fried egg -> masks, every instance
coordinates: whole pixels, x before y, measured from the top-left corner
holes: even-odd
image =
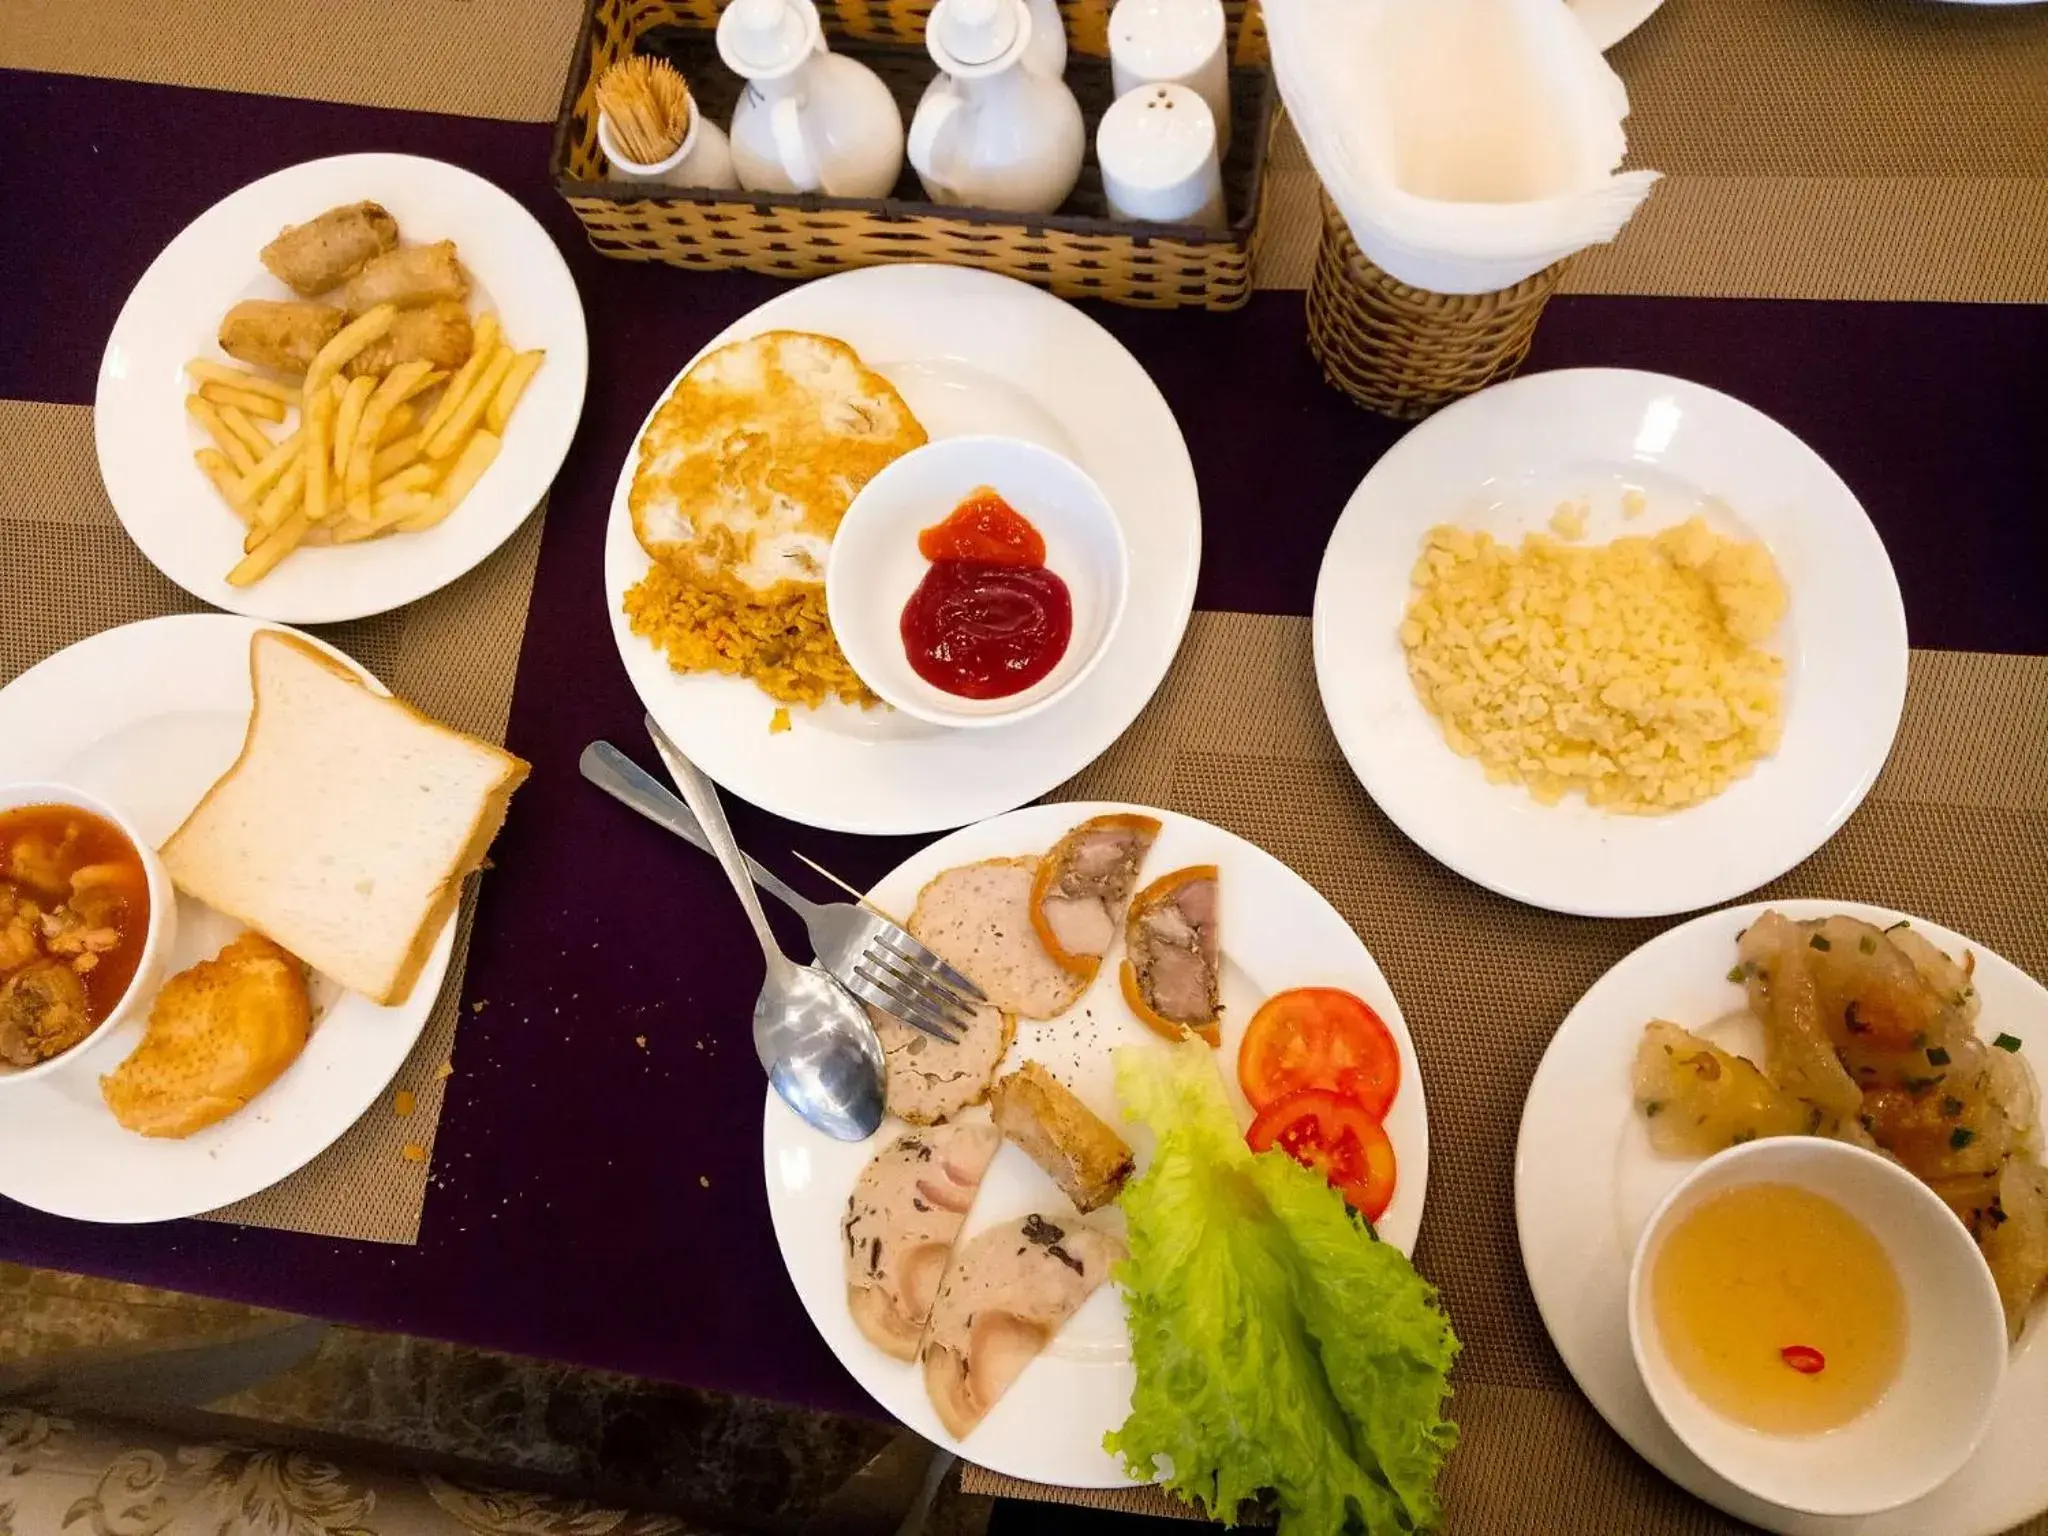
[[[926,433],[889,381],[865,365],[849,345],[828,336],[773,330],[717,349],[696,362],[664,402],[641,439],[629,504],[637,538],[652,559],[698,581],[727,581],[765,595],[788,583],[821,584],[831,540],[853,496],[885,465],[926,441]]]

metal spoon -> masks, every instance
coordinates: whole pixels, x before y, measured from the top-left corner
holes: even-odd
[[[756,1051],[778,1095],[806,1122],[835,1139],[857,1142],[879,1128],[885,1109],[883,1053],[876,1031],[859,1003],[821,968],[796,964],[781,951],[758,902],[751,879],[712,782],[675,748],[649,717],[647,726],[748,915],[766,962],[766,977],[752,1017]]]

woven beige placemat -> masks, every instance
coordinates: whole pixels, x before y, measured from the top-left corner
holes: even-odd
[[[482,117],[539,121],[553,118],[585,8],[581,0],[183,0],[168,6],[156,0],[8,0],[0,6],[0,68],[15,68]]]
[[[1673,920],[1613,922],[1546,914],[1493,895],[1449,872],[1409,842],[1371,803],[1340,756],[1315,690],[1309,620],[1199,612],[1167,682],[1136,726],[1060,794],[1154,803],[1201,817],[1249,838],[1290,864],[1332,901],[1368,944],[1401,1001],[1428,1086],[1432,1185],[1416,1261],[1440,1287],[1466,1347],[1453,1380],[1463,1440],[1446,1482],[1450,1532],[1604,1536],[1624,1530],[1721,1531],[1738,1528],[1668,1485],[1609,1433],[1575,1390],[1544,1333],[1520,1265],[1512,1201],[1514,1146],[1524,1094],[1556,1025],[1599,974]],[[2048,969],[2048,659],[1915,651],[1899,744],[1864,807],[1813,857],[1760,894],[1865,900],[1921,913],[1976,937],[2040,978]],[[1169,1502],[1153,1488],[1076,1500],[1161,1513]],[[976,1469],[971,1490],[1068,1497],[993,1479]]]
[[[97,473],[89,408],[0,400],[0,437],[10,448],[0,459],[0,686],[47,655],[110,627],[168,613],[208,611],[152,568],[120,527]],[[460,910],[451,970],[418,1043],[392,1084],[415,1095],[413,1112],[401,1119],[388,1093],[328,1151],[280,1184],[214,1214],[217,1219],[337,1237],[400,1243],[416,1242],[445,1084],[439,1068],[451,1059],[475,893],[473,881]],[[497,554],[442,592],[389,614],[318,631],[434,718],[497,742],[504,740],[513,682],[539,552],[541,516],[537,514]]]

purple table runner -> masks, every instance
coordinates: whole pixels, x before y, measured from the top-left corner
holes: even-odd
[[[605,615],[600,556],[611,489],[639,422],[671,375],[705,339],[781,286],[755,276],[694,274],[598,259],[545,179],[548,127],[77,78],[1,72],[0,396],[89,404],[102,345],[131,286],[161,246],[211,202],[267,171],[321,155],[376,149],[435,155],[489,176],[531,208],[563,247],[582,291],[592,343],[585,417],[552,497],[509,726],[509,746],[534,762],[483,887],[465,989],[465,1013],[419,1246],[403,1249],[192,1222],[137,1229],[85,1227],[0,1202],[0,1257],[817,1406],[873,1412],[807,1324],[774,1250],[758,1169],[762,1083],[745,1031],[757,974],[722,958],[749,952],[743,921],[713,866],[580,783],[574,760],[585,742],[604,735],[651,762]],[[2048,655],[2048,307],[1568,298],[1550,306],[1529,367],[1628,366],[1676,373],[1729,391],[1776,417],[1822,452],[1872,512],[1899,571],[1915,645]],[[1205,503],[1205,562],[1197,600],[1203,608],[1306,614],[1326,533],[1364,470],[1404,429],[1361,412],[1323,384],[1303,342],[1300,295],[1266,291],[1233,316],[1090,309],[1156,376],[1189,439]],[[740,840],[787,873],[794,846],[863,881],[902,858],[911,842],[811,833],[736,805]]]

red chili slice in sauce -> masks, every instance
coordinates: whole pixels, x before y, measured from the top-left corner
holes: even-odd
[[[1791,1345],[1780,1349],[1781,1357],[1788,1366],[1801,1374],[1812,1375],[1820,1373],[1825,1367],[1825,1358],[1820,1350],[1804,1345]]]
[[[1045,543],[1035,528],[989,487],[975,490],[945,521],[920,534],[919,549],[932,563],[902,612],[900,629],[907,657],[919,677],[948,694],[976,700],[1004,698],[1031,687],[1056,668],[1070,641],[1072,626],[1071,597],[1063,580],[1044,566]]]

